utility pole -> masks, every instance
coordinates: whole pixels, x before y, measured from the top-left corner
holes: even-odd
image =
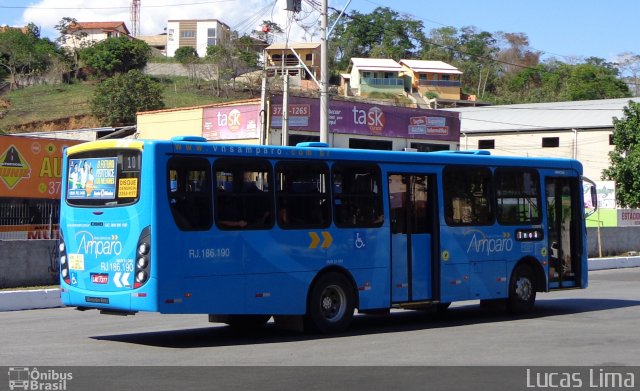
[[[320,142],[329,144],[328,133],[328,118],[329,110],[328,87],[328,36],[327,32],[328,22],[327,12],[328,8],[328,0],[322,0],[321,9],[321,54],[320,103]]]
[[[131,35],[136,38],[140,32],[140,6],[141,0],[132,0],[130,9],[131,29],[132,27]]]
[[[269,118],[268,111],[270,109],[267,104],[267,76],[266,71],[263,74],[261,89],[261,112],[260,118],[261,122],[259,140],[260,145],[267,145],[268,141],[268,131],[267,126]]]
[[[282,124],[281,128],[282,132],[282,145],[287,147],[288,143],[288,116],[289,94],[289,77],[287,69],[283,75],[283,89],[282,112]]]
[[[319,84],[320,90],[320,122],[319,126],[320,134],[320,142],[329,144],[328,131],[329,106],[328,85],[329,76],[328,65],[328,0],[322,0],[320,13],[321,25],[321,53],[320,80]],[[287,6],[286,10],[295,12],[299,12],[301,8],[301,0],[287,0]],[[283,104],[283,134],[286,119],[285,117],[288,108]]]

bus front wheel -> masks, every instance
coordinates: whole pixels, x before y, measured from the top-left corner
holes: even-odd
[[[526,264],[519,264],[514,270],[511,277],[509,287],[509,295],[507,301],[507,308],[510,313],[515,314],[522,314],[530,312],[533,309],[536,297],[536,293],[535,278],[532,270],[530,266]]]
[[[349,327],[353,317],[355,306],[355,300],[352,286],[349,280],[343,274],[332,272],[324,275],[319,278],[313,286],[309,299],[305,321],[305,329],[325,333],[332,333],[344,331]]]

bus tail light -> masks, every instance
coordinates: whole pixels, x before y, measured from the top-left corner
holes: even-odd
[[[134,289],[140,287],[146,283],[150,276],[151,244],[150,227],[146,227],[142,232],[138,241],[137,246],[135,268],[135,272]]]
[[[65,283],[70,284],[71,282],[69,272],[69,264],[66,250],[66,246],[62,235],[60,235],[59,246],[59,257],[60,275]]]

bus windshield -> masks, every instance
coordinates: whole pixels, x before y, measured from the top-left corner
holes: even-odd
[[[141,158],[140,151],[128,149],[81,152],[69,157],[68,164],[67,190],[65,197],[67,203],[76,206],[104,206],[127,205],[137,202],[139,195]]]

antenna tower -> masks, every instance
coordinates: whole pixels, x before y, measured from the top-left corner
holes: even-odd
[[[131,4],[130,15],[132,30],[132,36],[137,37],[140,31],[140,4],[141,0],[132,0]]]

